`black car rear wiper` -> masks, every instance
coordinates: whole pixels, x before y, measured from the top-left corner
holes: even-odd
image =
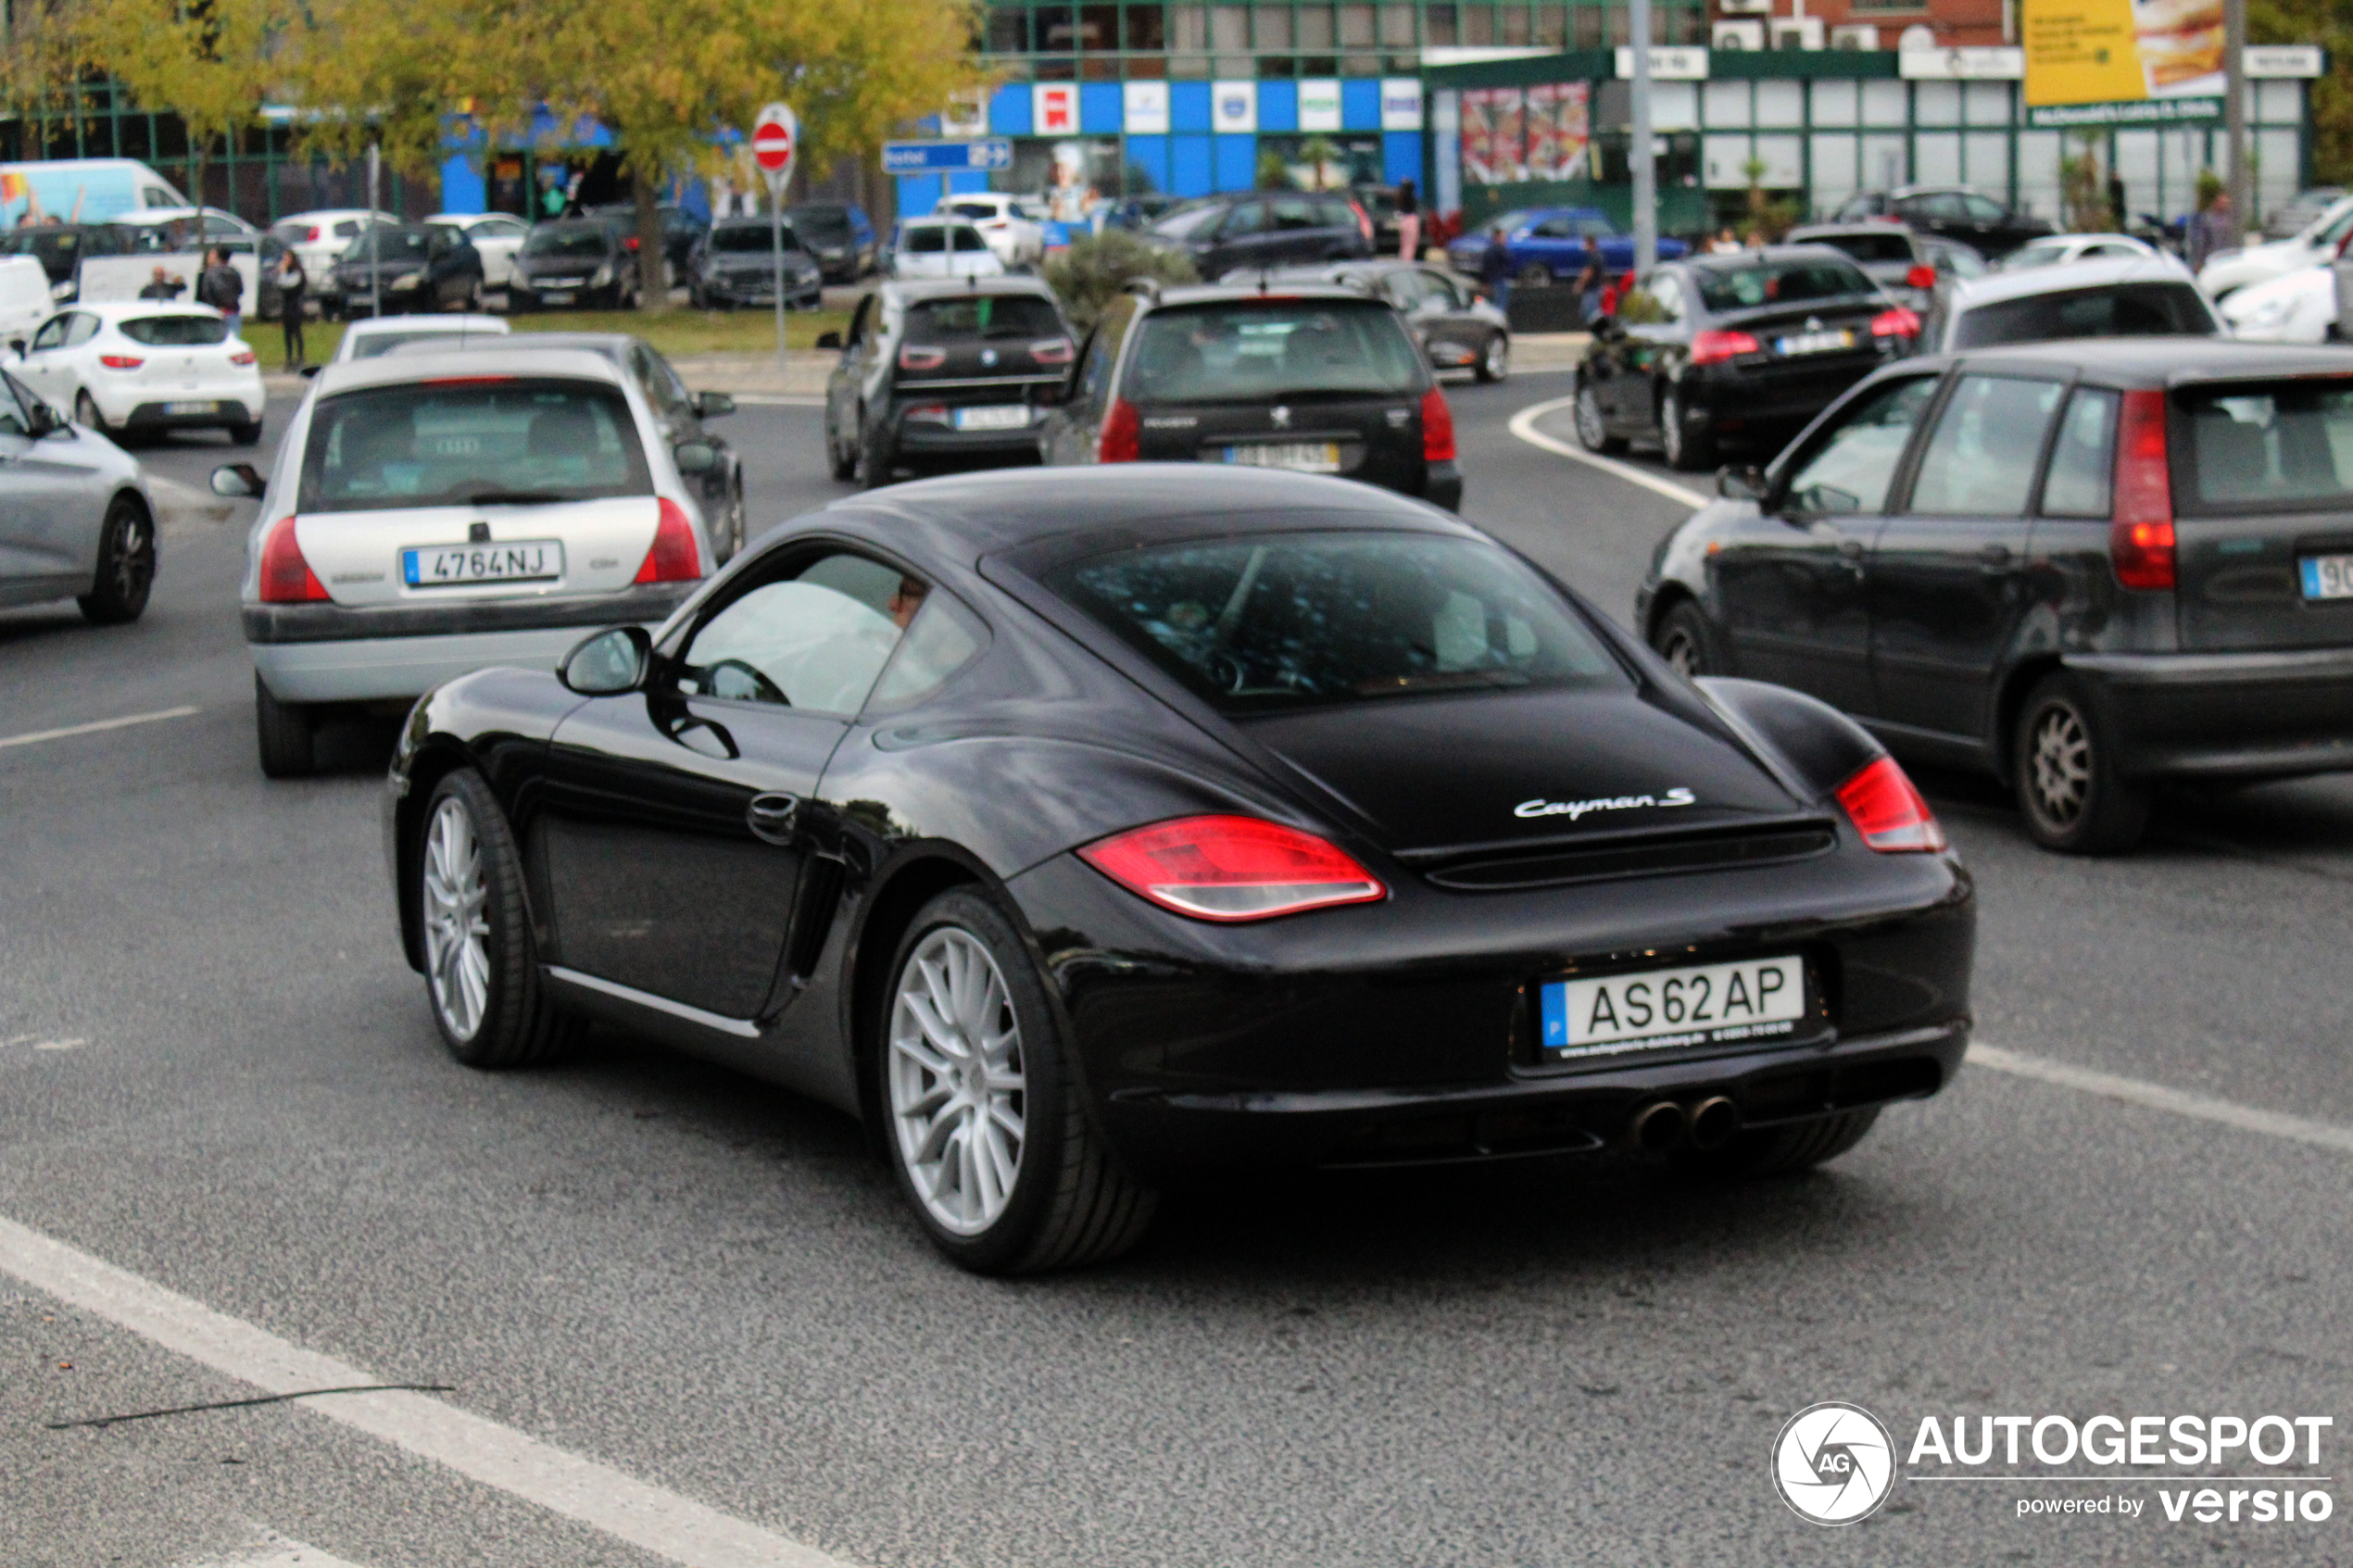
[[[492,490],[472,493],[467,497],[468,504],[478,506],[497,504],[533,505],[564,502],[574,498],[559,493],[545,491]]]

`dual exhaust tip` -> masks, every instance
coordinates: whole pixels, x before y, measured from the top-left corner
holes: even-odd
[[[1705,1153],[1726,1146],[1739,1131],[1743,1121],[1737,1107],[1729,1098],[1719,1095],[1700,1099],[1688,1107],[1669,1099],[1651,1102],[1635,1110],[1628,1127],[1633,1146],[1642,1152],[1655,1155],[1667,1153],[1688,1141],[1691,1147]]]

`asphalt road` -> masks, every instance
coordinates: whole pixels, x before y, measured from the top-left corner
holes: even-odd
[[[1015,1284],[965,1277],[933,1257],[846,1120],[761,1085],[610,1034],[558,1070],[483,1076],[448,1062],[395,943],[376,818],[386,725],[336,731],[324,777],[271,784],[258,773],[235,601],[245,517],[169,531],[153,608],[131,628],[87,629],[69,607],[0,613],[0,1560],[11,1564],[558,1565],[818,1562],[1000,1568],[1487,1568],[1587,1564],[2353,1562],[2341,1460],[2352,1436],[2353,1074],[2347,1066],[2353,782],[2168,796],[2148,847],[2124,860],[2062,860],[2032,848],[1998,790],[1963,776],[1923,778],[1981,888],[1980,1039],[2011,1054],[1930,1102],[1895,1109],[1856,1152],[1806,1178],[1725,1190],[1610,1160],[1296,1182],[1172,1199],[1144,1248],[1112,1268]],[[2333,1517],[2292,1525],[2167,1521],[2153,1474],[2025,1461],[2019,1472],[2094,1481],[1900,1479],[1885,1510],[1843,1531],[1806,1524],[1775,1497],[1769,1450],[1790,1414],[1828,1399],[1869,1407],[1906,1449],[1925,1415],[2331,1415],[2317,1464],[2161,1466],[2161,1474],[2326,1475]],[[1566,383],[1531,375],[1453,392],[1474,517],[1621,614],[1675,502],[1513,437],[1506,420]],[[828,500],[813,408],[755,405],[731,421],[762,523]],[[61,1424],[308,1387],[291,1347],[435,1396],[341,1396],[53,1430]],[[227,452],[194,437],[145,455],[155,471],[195,486]],[[2120,1498],[2145,1512],[2020,1518],[2020,1500]],[[15,736],[185,707],[188,715],[11,746]]]

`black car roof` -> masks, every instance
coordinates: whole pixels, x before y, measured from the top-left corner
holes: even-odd
[[[2012,367],[2044,371],[2080,369],[2088,380],[2128,387],[2159,388],[2208,382],[2315,376],[2341,378],[2353,374],[2353,358],[2339,348],[2246,343],[2206,336],[2146,336],[2084,338],[1959,351],[1901,363],[1942,370],[1957,363],[1986,370]]]
[[[941,556],[967,566],[982,558],[1057,538],[1070,540],[1072,556],[1129,545],[1226,534],[1288,531],[1319,519],[1349,527],[1396,528],[1476,536],[1478,531],[1433,507],[1376,487],[1329,477],[1190,463],[1140,463],[979,471],[907,483],[836,501],[815,517],[855,519],[874,526],[884,538],[904,535],[912,524]]]
[[[1055,300],[1052,290],[1040,280],[1027,277],[1002,276],[893,281],[883,282],[879,292],[908,303],[950,296],[1028,295]]]

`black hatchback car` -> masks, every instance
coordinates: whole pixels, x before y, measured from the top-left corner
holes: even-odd
[[[384,818],[402,943],[433,1022],[458,1061],[488,1069],[547,1059],[598,1019],[779,1081],[862,1119],[916,1223],[957,1263],[995,1273],[1063,1267],[1117,1254],[1142,1234],[1161,1186],[1280,1167],[1420,1165],[1634,1147],[1724,1176],[1805,1168],[1853,1148],[1886,1103],[1938,1092],[1966,1050],[1974,916],[1970,883],[1903,771],[1854,723],[1797,695],[1748,682],[1687,683],[1592,607],[1467,523],[1383,491],[1300,475],[1140,465],[957,476],[845,499],[773,532],[652,633],[634,625],[595,634],[553,671],[489,669],[440,686],[409,714],[391,768]]]
[[[1039,425],[1065,386],[1076,357],[1074,334],[1051,289],[1034,278],[888,281],[860,302],[846,334],[822,333],[816,346],[842,350],[826,387],[825,438],[830,470],[837,480],[860,479],[868,488],[887,483],[901,466],[937,470],[1036,458]]]
[[[1216,278],[1235,269],[1281,267],[1364,257],[1373,255],[1372,220],[1348,194],[1259,191],[1203,199],[1164,215],[1145,232],[1145,238],[1166,250],[1186,257],[1202,278]]]
[[[1599,453],[1621,452],[1631,440],[1654,441],[1673,468],[1700,470],[1713,466],[1718,444],[1734,441],[1780,444],[1874,368],[1912,352],[1921,328],[1916,312],[1896,304],[1847,257],[1824,245],[1796,245],[1691,258],[1661,267],[1617,295],[1613,310],[1597,320],[1575,387],[1576,429],[1581,444]]]
[[[1290,283],[1281,288],[1186,287],[1117,303],[1086,343],[1066,399],[1043,422],[1038,447],[1047,464],[1171,460],[1335,474],[1417,496],[1453,510],[1464,494],[1452,413],[1415,337],[1390,304],[1355,290]]]
[[[785,303],[791,309],[817,309],[822,300],[823,280],[818,263],[802,249],[791,225],[785,224],[780,236],[766,219],[721,219],[696,240],[686,258],[683,273],[693,308],[724,310],[775,304],[778,261],[775,243],[781,238]]]
[[[377,223],[363,231],[336,259],[321,299],[322,313],[355,319],[379,307],[386,316],[454,309],[480,311],[484,271],[480,254],[459,231],[438,225]]]
[[[543,222],[535,226],[516,255],[508,292],[510,312],[566,307],[632,309],[639,297],[638,240],[604,219],[583,219]]]
[[[1809,692],[1855,716],[1902,754],[1990,771],[2013,784],[2030,833],[2048,848],[2088,852],[2128,848],[2140,835],[2157,782],[2258,780],[2353,769],[2353,369],[2341,352],[2180,338],[2076,340],[1919,358],[1889,368],[1859,387],[1765,470],[1724,470],[1721,500],[1701,510],[1663,543],[1637,607],[1653,644],[1686,671],[1750,676]]]

